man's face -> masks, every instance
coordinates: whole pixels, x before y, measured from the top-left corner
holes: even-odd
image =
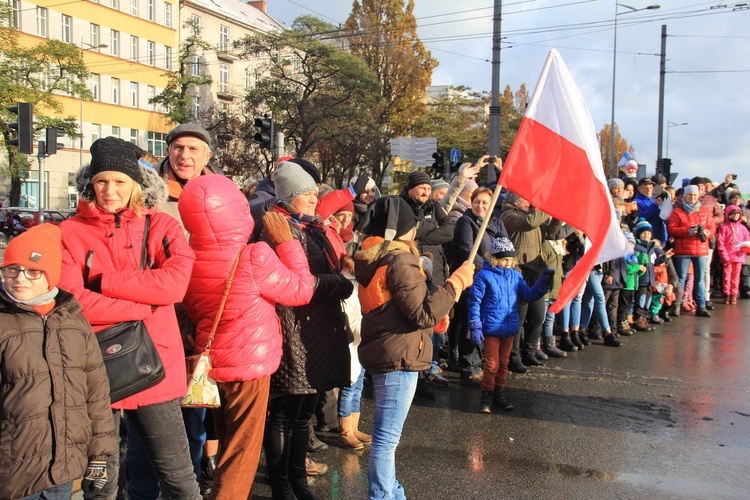
[[[407,191],[408,196],[412,198],[421,204],[425,204],[430,198],[431,192],[431,184],[421,184],[412,188]]]
[[[172,140],[169,146],[168,151],[170,164],[176,176],[183,180],[190,180],[199,176],[207,164],[212,155],[212,153],[207,144],[202,140],[196,137],[190,136],[182,136]]]
[[[530,208],[530,202],[522,198],[520,198],[516,201],[515,206],[518,207],[520,210],[528,212]]]
[[[654,185],[649,183],[645,183],[647,184],[643,184],[638,187],[638,191],[643,195],[647,197],[651,197],[653,194]]]
[[[701,183],[702,184],[697,184],[698,189],[699,191],[698,196],[701,197],[706,193],[706,185]]]

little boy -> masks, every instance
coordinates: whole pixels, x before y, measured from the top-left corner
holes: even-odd
[[[4,457],[0,471],[0,498],[70,498],[73,480],[84,477],[83,488],[88,493],[101,489],[106,481],[106,458],[116,452],[115,434],[110,404],[109,383],[96,339],[74,296],[56,287],[61,275],[62,257],[60,228],[50,224],[33,227],[12,240],[6,248],[2,268],[2,288],[0,296],[0,426],[3,430],[0,456]]]
[[[484,371],[479,413],[490,413],[492,404],[503,410],[510,410],[514,406],[506,400],[503,393],[508,371],[508,364],[514,336],[519,333],[518,301],[533,302],[544,296],[551,288],[555,271],[550,268],[545,269],[537,282],[530,288],[525,282],[520,272],[514,269],[515,251],[513,244],[507,237],[493,239],[490,251],[486,254],[483,268],[476,276],[469,293],[468,304],[470,332],[472,342],[478,346],[484,341]]]

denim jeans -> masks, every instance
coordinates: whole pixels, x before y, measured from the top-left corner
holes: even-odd
[[[603,273],[599,270],[592,270],[589,274],[582,301],[582,306],[580,322],[580,327],[584,329],[587,328],[592,314],[596,314],[596,318],[602,328],[606,332],[611,332],[611,330],[607,315],[605,298],[602,286],[602,279]]]
[[[360,374],[356,382],[349,387],[343,387],[339,389],[338,406],[338,417],[347,417],[351,415],[351,413],[359,413],[362,393],[364,385],[364,380],[365,370],[361,368]]]
[[[684,290],[687,278],[690,262],[693,262],[695,280],[694,287],[694,297],[696,302],[699,307],[705,307],[706,302],[705,291],[705,279],[699,279],[705,275],[708,260],[708,256],[692,256],[674,255],[673,260],[677,273],[678,273],[680,285]]]
[[[149,460],[147,451],[139,434],[131,419],[126,417],[126,421],[128,433],[126,459],[126,477],[128,496],[133,500],[146,500],[158,498],[160,489],[157,475]],[[198,408],[180,408],[187,435],[191,460],[196,479],[200,480],[201,468],[201,462],[206,435],[203,421],[206,413],[206,409]]]
[[[543,326],[543,335],[548,338],[553,337],[554,333],[554,323],[556,314],[549,311],[550,306],[554,303],[554,300],[546,300],[546,309],[545,318]]]
[[[581,303],[585,286],[573,299],[569,304],[564,307],[559,316],[559,325],[563,331],[569,331],[573,328],[577,329],[580,325],[581,309]]]
[[[407,415],[415,393],[418,379],[418,372],[395,371],[381,374],[373,374],[372,378],[374,390],[374,423],[373,438],[369,460],[369,486],[368,499],[374,499],[401,500],[406,498],[403,488],[396,479],[395,454]]]
[[[161,485],[163,498],[178,499],[201,500],[199,488],[190,458],[187,436],[183,421],[179,398],[166,402],[140,407],[136,410],[125,410],[126,415],[137,431]],[[92,496],[86,495],[85,498],[112,499],[117,498],[119,463],[119,450],[107,460],[108,480],[102,491]],[[115,430],[119,429],[120,419],[120,411],[114,411]]]
[[[70,500],[71,496],[73,483],[69,482],[51,487],[23,498],[19,500]]]

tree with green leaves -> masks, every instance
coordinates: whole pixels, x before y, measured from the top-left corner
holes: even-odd
[[[203,71],[202,58],[204,52],[217,50],[214,46],[201,38],[201,25],[195,21],[190,19],[183,23],[183,28],[191,34],[181,43],[178,58],[176,70],[163,73],[167,78],[167,83],[163,91],[149,100],[150,104],[160,104],[168,110],[167,115],[170,121],[176,124],[196,121],[193,115],[192,104],[195,90],[203,85],[210,85],[212,81],[211,75]]]
[[[85,66],[80,49],[74,45],[56,40],[46,40],[30,45],[19,42],[20,33],[11,25],[12,13],[7,2],[0,7],[0,51],[3,69],[0,73],[0,134],[3,140],[3,145],[8,155],[8,165],[2,172],[12,180],[9,198],[11,206],[20,204],[21,183],[32,164],[27,156],[19,153],[16,148],[8,144],[12,131],[8,126],[16,117],[8,112],[7,108],[19,102],[28,102],[34,105],[34,130],[38,132],[48,127],[56,127],[72,138],[80,137],[76,118],[72,116],[64,117],[55,116],[63,112],[63,106],[57,95],[68,95],[90,100],[92,94],[85,83],[89,74]]]
[[[432,72],[438,63],[425,48],[418,36],[413,0],[354,0],[350,15],[345,24],[351,52],[363,59],[378,79],[384,104],[375,117],[380,133],[372,138],[369,161],[376,182],[381,183],[384,175],[384,168],[391,163],[390,140],[406,134],[425,111],[425,93],[431,82]]]

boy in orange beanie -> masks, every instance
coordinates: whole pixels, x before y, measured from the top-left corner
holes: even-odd
[[[8,243],[1,268],[2,286],[0,293],[0,414],[3,429],[8,423],[15,427],[11,437],[0,444],[0,456],[6,457],[0,470],[0,498],[17,498],[43,493],[44,498],[69,498],[73,480],[83,477],[84,490],[93,491],[106,482],[106,458],[115,452],[116,443],[109,396],[109,384],[99,348],[90,325],[82,313],[80,305],[73,295],[57,288],[62,268],[61,231],[56,225],[45,224],[31,228]]]

